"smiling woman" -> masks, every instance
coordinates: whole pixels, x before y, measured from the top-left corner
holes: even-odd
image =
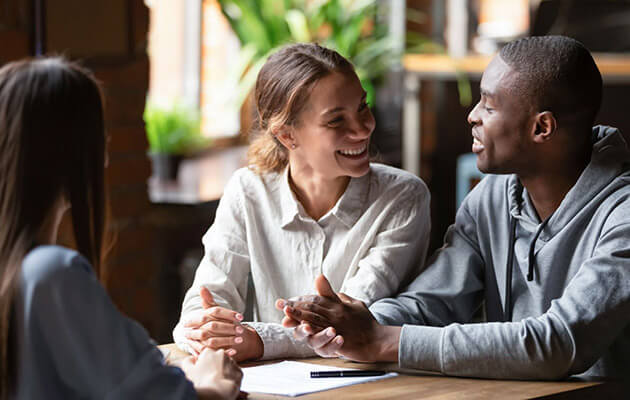
[[[225,348],[238,359],[308,356],[314,354],[305,344],[294,341],[290,332],[281,326],[282,313],[274,308],[274,300],[314,291],[313,278],[324,272],[335,289],[351,294],[367,304],[394,293],[418,272],[425,258],[430,228],[428,190],[420,178],[400,170],[370,162],[368,149],[375,122],[362,87],[352,65],[336,52],[315,44],[295,44],[283,48],[269,58],[258,75],[255,91],[257,122],[249,152],[249,167],[237,171],[227,186],[218,208],[215,221],[204,237],[205,255],[198,269],[192,286],[185,297],[180,321],[174,332],[175,341],[189,352],[200,352],[204,347]],[[253,320],[242,324],[247,302],[253,305]]]

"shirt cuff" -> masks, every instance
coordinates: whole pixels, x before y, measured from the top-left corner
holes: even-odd
[[[195,354],[191,348],[187,342],[187,339],[184,334],[183,327],[180,321],[175,327],[173,331],[173,338],[175,343],[179,349],[190,354]]]
[[[246,322],[245,324],[255,329],[262,341],[264,348],[261,360],[265,360],[274,359],[282,357],[293,357],[298,358],[311,357],[317,354],[309,347],[307,343],[299,341],[293,338],[293,328],[286,328],[279,324],[258,322]]]
[[[442,362],[441,358],[442,340],[444,328],[412,325],[403,325],[400,337],[399,346],[399,363],[400,367],[405,368],[442,372]]]

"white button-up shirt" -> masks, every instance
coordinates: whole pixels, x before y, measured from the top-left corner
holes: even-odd
[[[258,333],[264,345],[264,358],[308,356],[314,354],[306,345],[293,340],[292,331],[279,325],[284,314],[273,306],[276,299],[315,293],[314,279],[323,273],[336,291],[341,291],[370,305],[374,301],[394,294],[418,274],[426,256],[430,230],[430,196],[425,184],[416,175],[384,165],[371,163],[369,172],[362,177],[351,179],[344,193],[331,210],[316,222],[308,215],[289,187],[288,168],[282,173],[270,173],[260,176],[245,167],[237,171],[227,185],[217,210],[215,220],[203,238],[205,254],[196,272],[192,286],[185,295],[180,321],[173,332],[175,340],[183,349],[187,349],[182,322],[190,312],[201,309],[199,289],[202,284],[210,290],[218,304],[242,313],[246,312],[246,303],[253,303],[253,321],[249,323]],[[247,290],[250,276],[253,282],[253,290]]]

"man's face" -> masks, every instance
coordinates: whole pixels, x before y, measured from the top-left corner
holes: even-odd
[[[473,138],[472,151],[477,154],[477,166],[480,171],[487,173],[517,173],[522,172],[524,167],[527,168],[530,150],[528,138],[534,123],[535,114],[529,98],[518,94],[514,87],[514,83],[518,78],[518,73],[506,64],[500,57],[496,56],[487,67],[482,77],[480,86],[481,98],[469,115],[468,120],[472,127],[472,134]]]

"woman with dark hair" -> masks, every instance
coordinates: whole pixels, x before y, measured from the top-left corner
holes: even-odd
[[[314,292],[313,279],[323,272],[335,288],[360,299],[367,304],[393,294],[418,273],[426,254],[430,225],[428,189],[419,178],[401,170],[370,162],[368,150],[375,122],[353,65],[335,51],[313,44],[288,45],[270,56],[258,75],[255,90],[257,125],[249,151],[249,167],[237,171],[225,189],[213,224],[204,237],[205,253],[191,287],[185,297],[180,321],[174,331],[175,341],[184,349],[196,354],[206,348],[224,348],[238,360],[315,355],[309,347],[293,340],[292,333],[280,325],[284,314],[274,307],[274,300]],[[243,323],[247,302],[253,307],[252,321]]]
[[[0,222],[0,398],[32,399],[41,398],[196,398],[193,383],[200,398],[236,398],[242,373],[225,353],[207,351],[183,364],[184,371],[193,382],[188,381],[180,369],[164,365],[163,357],[142,327],[119,313],[97,279],[102,257],[105,201],[104,173],[105,163],[105,136],[101,94],[98,84],[87,70],[60,58],[46,58],[11,63],[0,69]],[[73,230],[78,252],[54,244],[61,217],[68,209],[71,213]]]

